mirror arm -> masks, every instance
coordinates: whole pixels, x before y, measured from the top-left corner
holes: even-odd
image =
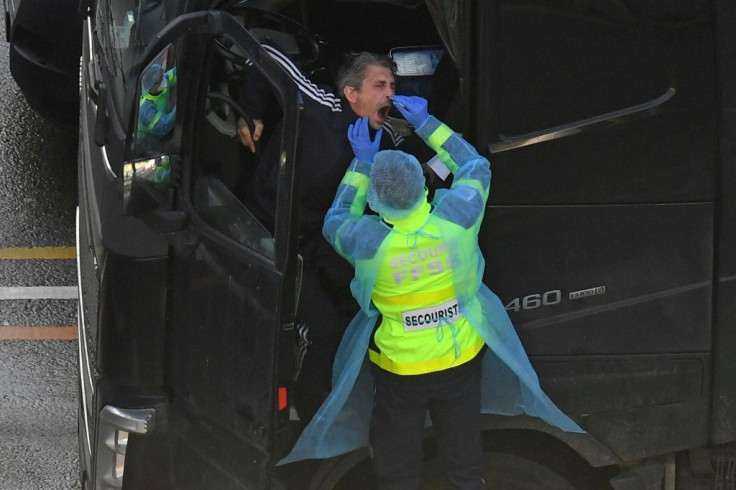
[[[175,234],[185,229],[188,223],[188,215],[185,211],[177,210],[165,210],[160,208],[141,215],[140,218],[146,225],[154,231],[163,234]]]
[[[95,2],[95,0],[79,0],[78,5],[77,11],[77,15],[79,20],[83,20],[90,15],[92,9]]]
[[[176,253],[178,257],[187,260],[193,259],[197,248],[202,240],[200,236],[184,228],[185,224],[179,231],[175,231],[171,233],[165,234],[162,237],[169,243],[171,247]]]
[[[99,82],[99,92],[94,135],[94,141],[97,146],[100,147],[104,146],[106,138],[106,134],[109,121],[109,117],[107,113],[107,88],[105,82]]]

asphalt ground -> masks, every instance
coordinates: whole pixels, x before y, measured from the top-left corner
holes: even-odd
[[[0,46],[0,490],[51,489],[79,489],[77,471],[77,424],[76,263],[74,257],[74,226],[76,202],[76,132],[57,129],[32,111],[9,73],[8,44],[3,41]]]

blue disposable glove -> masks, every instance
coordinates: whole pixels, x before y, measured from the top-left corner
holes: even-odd
[[[355,123],[349,126],[347,135],[356,158],[363,161],[372,162],[376,153],[378,152],[380,144],[383,129],[382,128],[377,131],[373,141],[371,142],[369,128],[368,117],[358,118]]]
[[[421,127],[427,120],[429,116],[427,109],[427,100],[421,97],[415,96],[407,96],[397,95],[393,97],[393,104],[410,124],[416,128]]]

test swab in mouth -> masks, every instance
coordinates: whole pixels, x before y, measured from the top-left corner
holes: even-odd
[[[406,106],[403,104],[397,101],[393,98],[390,98],[390,99],[392,102],[392,104],[397,105],[405,109],[406,109]]]

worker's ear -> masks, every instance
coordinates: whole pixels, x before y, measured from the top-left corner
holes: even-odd
[[[358,94],[359,90],[355,87],[350,86],[346,85],[343,90],[345,98],[347,101],[353,104],[357,102]]]

